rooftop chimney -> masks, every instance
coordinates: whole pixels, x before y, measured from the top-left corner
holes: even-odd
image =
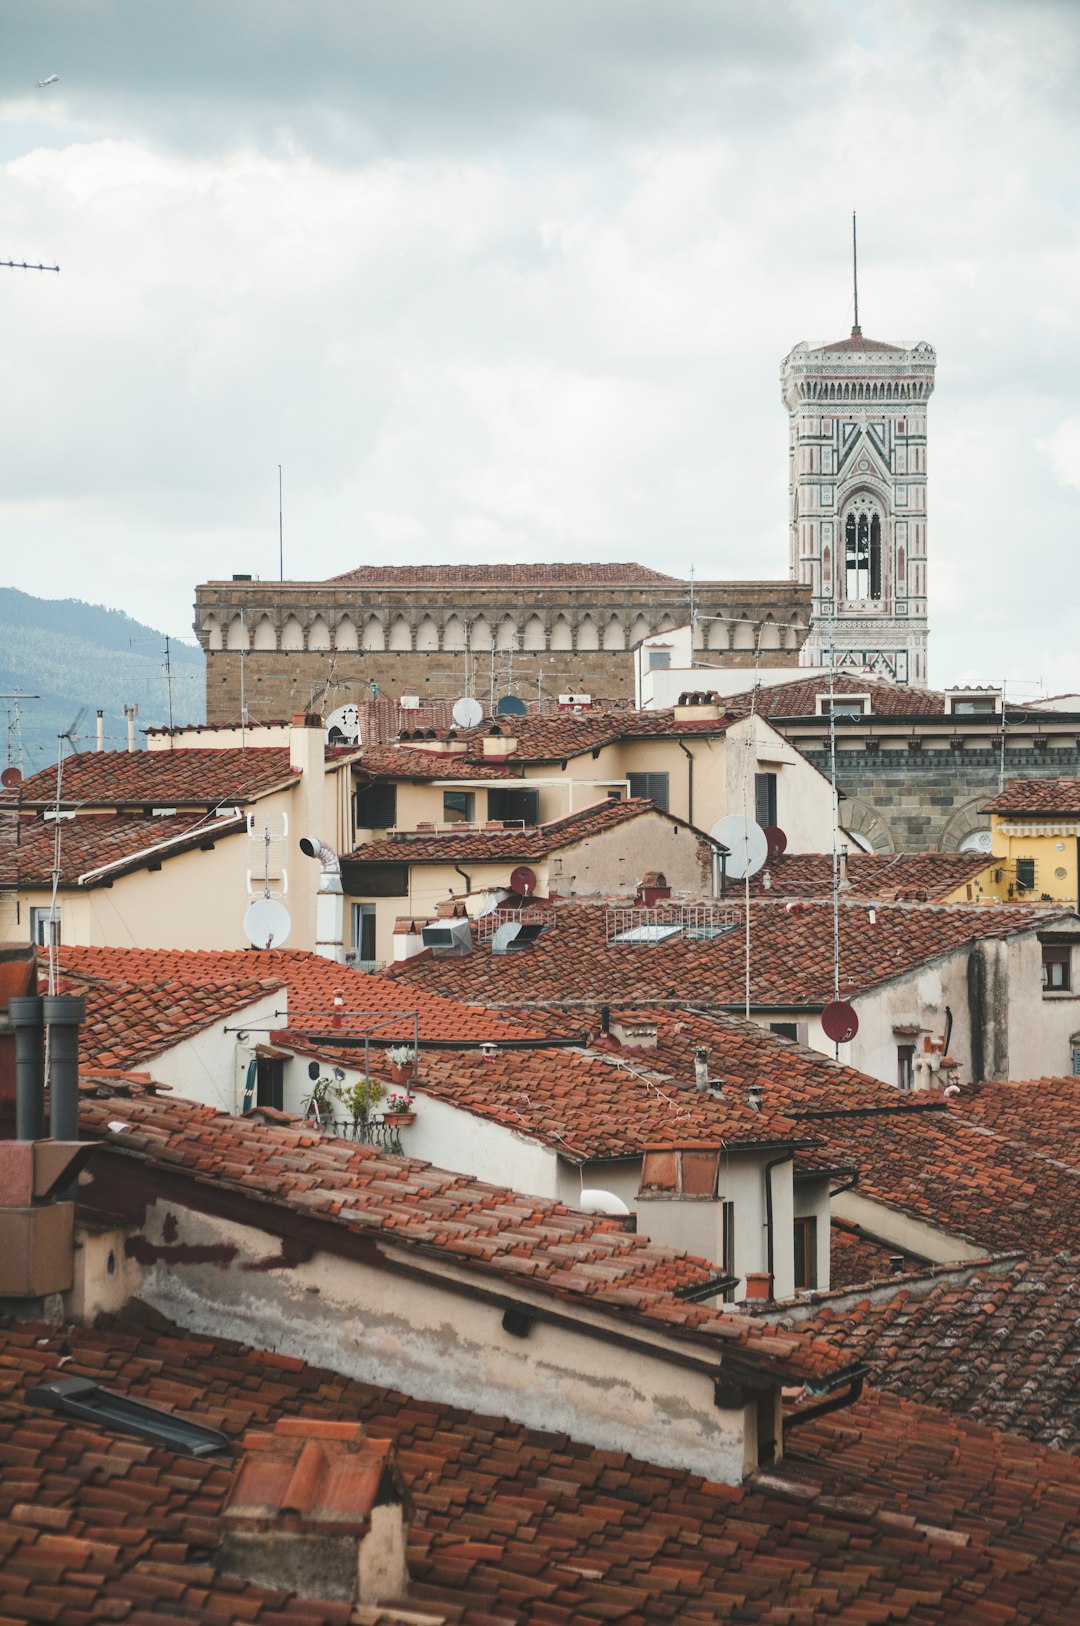
[[[706,1046],[700,1046],[695,1049],[694,1056],[695,1083],[698,1091],[703,1093],[707,1091],[709,1083],[708,1072],[708,1051]]]
[[[406,1492],[397,1468],[392,1441],[368,1439],[361,1423],[279,1418],[272,1431],[249,1432],[223,1515],[225,1531],[217,1566],[225,1573],[304,1596],[371,1604],[404,1597],[407,1589],[406,1544]]]

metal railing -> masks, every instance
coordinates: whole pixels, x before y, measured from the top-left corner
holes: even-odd
[[[320,1117],[318,1121],[319,1126],[326,1135],[363,1145],[376,1146],[395,1155],[404,1155],[400,1136],[402,1131],[401,1114],[386,1114],[343,1120]]]
[[[680,932],[688,939],[710,939],[735,928],[740,918],[732,909],[718,905],[667,903],[652,907],[614,906],[605,910],[605,941],[608,946],[618,941],[643,942],[660,942],[670,939]]]
[[[510,923],[525,925],[531,924],[553,927],[557,924],[557,911],[551,907],[527,907],[517,908],[503,905],[492,911],[472,918],[472,923],[476,940],[480,942],[489,940],[501,926]]]

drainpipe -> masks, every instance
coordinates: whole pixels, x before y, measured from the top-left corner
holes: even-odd
[[[463,870],[458,863],[453,866],[457,873],[461,875],[465,882],[466,896],[471,895],[472,886],[471,885],[471,877]]]
[[[687,823],[693,825],[694,819],[694,759],[692,753],[681,739],[676,742],[688,759],[688,796]]]
[[[772,1171],[777,1167],[794,1160],[794,1149],[790,1148],[784,1155],[768,1161],[765,1166],[764,1173],[766,1208],[767,1250],[767,1270],[774,1285],[774,1216]]]
[[[35,1141],[45,1138],[44,1113],[44,1041],[41,996],[16,996],[9,999],[9,1015],[15,1035],[16,1101],[16,1139],[20,1141]]]
[[[316,954],[342,964],[345,956],[343,941],[344,922],[343,911],[343,895],[338,854],[316,837],[302,837],[299,842],[301,853],[319,860],[321,873],[316,902]]]
[[[42,1004],[48,1044],[50,1092],[50,1133],[54,1140],[74,1142],[79,1138],[78,1082],[78,1029],[85,1016],[85,999],[77,996],[52,995],[43,997]]]

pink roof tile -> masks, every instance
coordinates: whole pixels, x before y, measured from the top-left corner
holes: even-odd
[[[244,831],[244,819],[189,813],[172,817],[150,817],[128,814],[84,814],[62,824],[60,851],[60,884],[65,887],[102,885],[120,875],[160,863],[185,852],[210,847],[219,840]],[[31,815],[4,817],[0,812],[0,884],[12,887],[50,885],[56,856],[56,824]]]
[[[981,808],[984,813],[1048,814],[1074,818],[1080,815],[1080,779],[1062,777],[1050,779],[1016,779]]]
[[[1000,861],[985,854],[956,852],[872,854],[849,852],[846,859],[847,884],[841,893],[846,900],[913,901],[936,901],[969,884]],[[751,880],[751,895],[778,898],[831,898],[833,881],[832,854],[785,854],[774,857]]]
[[[459,586],[586,585],[632,585],[673,584],[678,579],[634,563],[556,563],[472,564],[444,564],[392,566],[362,566],[328,579],[327,585],[352,585],[371,588],[425,586],[443,584]]]
[[[661,811],[648,799],[634,798],[617,801],[601,801],[542,825],[525,828],[493,830],[467,828],[436,833],[400,832],[386,840],[360,846],[351,856],[354,862],[454,863],[467,859],[484,862],[541,860],[558,851],[620,827],[646,815],[657,816],[674,825],[690,829],[683,821]]]
[[[182,749],[173,751],[87,752],[68,758],[62,766],[61,806],[120,808],[157,805],[204,807],[249,800],[300,778],[299,771],[292,768],[287,747],[252,747],[248,748]],[[57,773],[53,767],[26,778],[17,789],[0,792],[0,808],[26,807],[49,808],[55,804]]]

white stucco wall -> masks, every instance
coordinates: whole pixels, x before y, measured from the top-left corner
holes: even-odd
[[[523,1339],[502,1329],[502,1308],[453,1290],[446,1278],[469,1282],[467,1271],[425,1260],[433,1279],[425,1281],[319,1251],[296,1268],[252,1271],[243,1267],[280,1254],[279,1242],[260,1231],[159,1201],[148,1209],[141,1242],[161,1257],[141,1270],[141,1298],[191,1331],[240,1339],[368,1382],[402,1389],[415,1397],[508,1417],[521,1423],[728,1483],[739,1483],[757,1455],[753,1406],[724,1410],[714,1405],[713,1374],[686,1369],[664,1358],[664,1351],[688,1353],[690,1348],[658,1330],[621,1326],[637,1347],[619,1351],[592,1334],[590,1326],[611,1327],[611,1319],[562,1303],[558,1311],[580,1321],[580,1326],[553,1326],[537,1320]],[[514,1287],[512,1295],[526,1306],[555,1308],[545,1296]],[[216,1251],[213,1263],[188,1263],[180,1250],[202,1246]],[[393,1259],[394,1248],[376,1241],[376,1248]],[[236,1250],[224,1263],[221,1249]]]

